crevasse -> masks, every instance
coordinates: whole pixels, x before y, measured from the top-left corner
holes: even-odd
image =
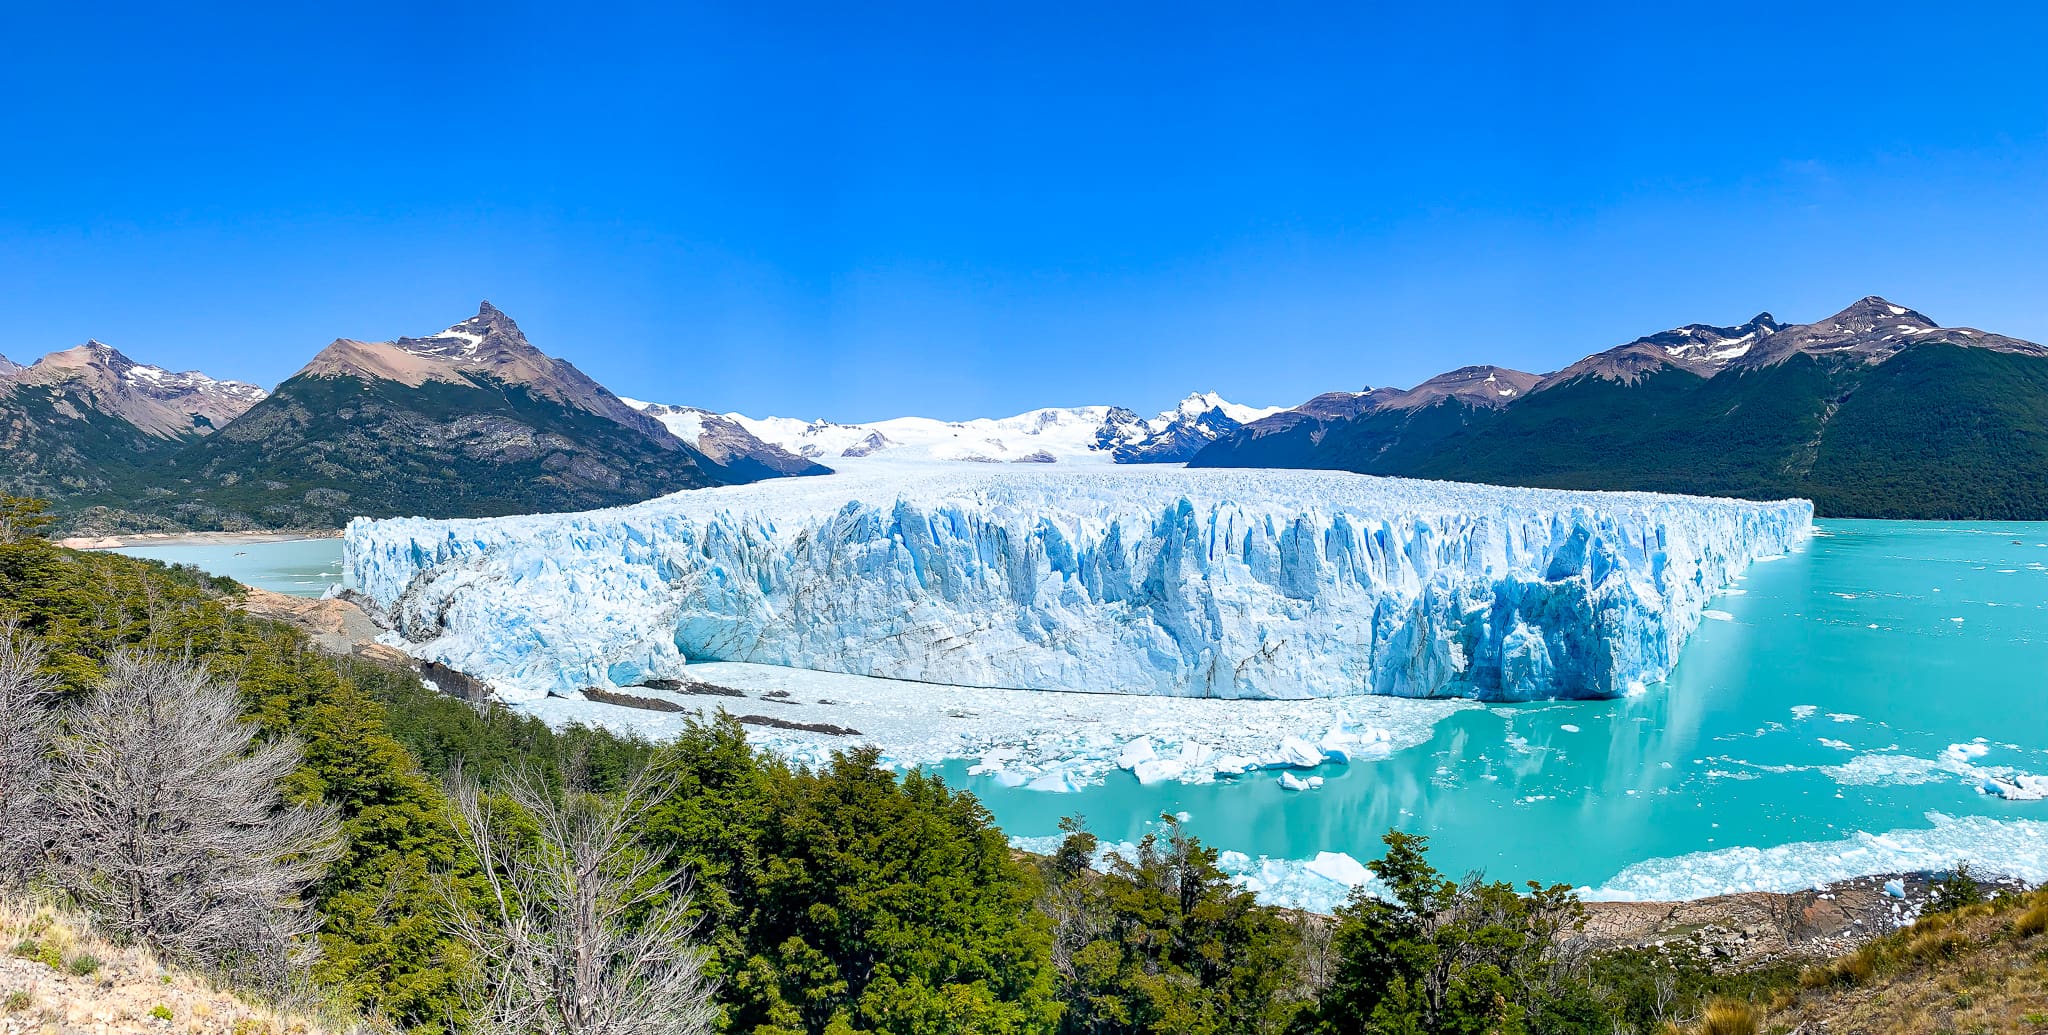
[[[1363,694],[1519,699],[1614,696],[1665,677],[1709,599],[1754,560],[1793,550],[1810,535],[1812,506],[1804,501],[1760,503],[1651,494],[1529,490],[1300,471],[949,469],[867,466],[854,473],[688,492],[635,506],[583,513],[472,520],[356,519],[345,533],[345,579],[392,623],[391,643],[488,680],[512,701],[677,674],[691,661],[741,661],[968,686],[1233,698],[1295,698]]]

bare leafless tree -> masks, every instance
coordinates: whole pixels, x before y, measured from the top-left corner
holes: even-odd
[[[259,740],[257,727],[241,721],[239,694],[188,661],[116,652],[94,689],[65,715],[66,733],[58,741],[51,786],[55,838],[51,873],[110,933],[139,940],[173,957],[252,981],[276,983],[289,976],[291,960],[305,956],[318,919],[300,897],[340,848],[333,812],[290,804],[280,784],[300,763],[300,747],[289,739]]]
[[[41,642],[24,634],[14,620],[0,621],[0,887],[20,887],[40,869],[40,857],[48,839],[46,782],[53,725],[50,699],[56,680],[43,669],[48,654]]]
[[[483,908],[473,909],[467,892],[451,878],[445,889],[450,928],[484,964],[470,1018],[477,1031],[510,1035],[697,1035],[712,1030],[712,983],[703,975],[706,953],[694,942],[687,875],[668,869],[666,856],[641,844],[635,833],[650,811],[675,790],[674,781],[646,770],[615,796],[570,789],[557,797],[532,771],[515,774],[500,789],[523,816],[507,814],[459,771],[450,786],[459,826],[472,844],[481,867]]]

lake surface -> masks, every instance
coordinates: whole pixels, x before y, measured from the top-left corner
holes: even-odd
[[[1763,847],[1930,826],[1929,813],[2013,820],[2048,819],[2048,801],[2012,801],[1978,792],[1973,774],[1985,766],[2048,773],[2048,524],[1939,525],[1927,523],[1828,521],[1806,551],[1755,567],[1690,641],[1671,680],[1638,696],[1616,701],[1506,705],[1462,711],[1441,722],[1429,742],[1380,760],[1324,769],[1326,786],[1307,792],[1283,790],[1270,772],[1211,785],[1141,784],[1124,772],[1074,795],[1037,794],[968,775],[966,762],[943,767],[950,782],[974,789],[1012,836],[1053,835],[1060,816],[1079,813],[1104,840],[1136,839],[1162,813],[1188,812],[1187,827],[1210,845],[1299,861],[1329,850],[1369,861],[1389,826],[1428,835],[1440,869],[1599,887],[1633,863],[1745,846]],[[2039,841],[2037,828],[1999,828],[2000,843]]]
[[[341,581],[341,538],[324,538],[270,542],[251,542],[222,545],[157,545],[120,548],[119,553],[177,564],[191,565],[211,574],[231,578],[254,587],[294,596],[319,597]]]

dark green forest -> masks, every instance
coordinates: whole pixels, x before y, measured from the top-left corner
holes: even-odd
[[[1453,400],[1416,410],[1376,410],[1344,421],[1305,421],[1268,436],[1244,432],[1206,448],[1190,466],[1300,467],[1542,488],[1656,491],[1757,499],[1808,498],[1821,516],[1914,519],[2036,520],[2048,518],[2048,362],[2036,357],[1932,343],[1904,351],[1879,365],[1800,354],[1776,365],[1704,378],[1674,367],[1629,384],[1590,376],[1539,391],[1499,409],[1478,409]]]

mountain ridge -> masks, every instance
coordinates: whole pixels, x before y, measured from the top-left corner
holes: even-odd
[[[111,346],[94,339],[72,348],[48,353],[27,367],[9,363],[13,369],[1,375],[16,385],[66,386],[81,394],[94,409],[126,420],[147,434],[166,439],[211,432],[236,417],[267,395],[260,387],[242,382],[214,378],[198,371],[173,372],[162,367],[137,362]]]
[[[1942,328],[1920,312],[1868,295],[1832,316],[1809,324],[1780,325],[1767,313],[1730,328],[1697,323],[1639,338],[1546,375],[1530,392],[1490,408],[1446,396],[1418,409],[1384,405],[1390,395],[1321,395],[1290,411],[1254,423],[1202,450],[1189,464],[1201,467],[1302,467],[1552,488],[1636,489],[1755,498],[1810,497],[1825,516],[1961,519],[2048,518],[2048,347],[1971,328]]]
[[[76,532],[197,528],[334,527],[363,514],[466,516],[590,508],[638,501],[682,489],[825,471],[824,467],[702,452],[562,359],[534,347],[510,317],[485,300],[473,316],[434,334],[379,342],[337,337],[271,393],[251,385],[139,364],[98,341],[50,355],[28,367],[0,368],[0,490],[51,497]]]

